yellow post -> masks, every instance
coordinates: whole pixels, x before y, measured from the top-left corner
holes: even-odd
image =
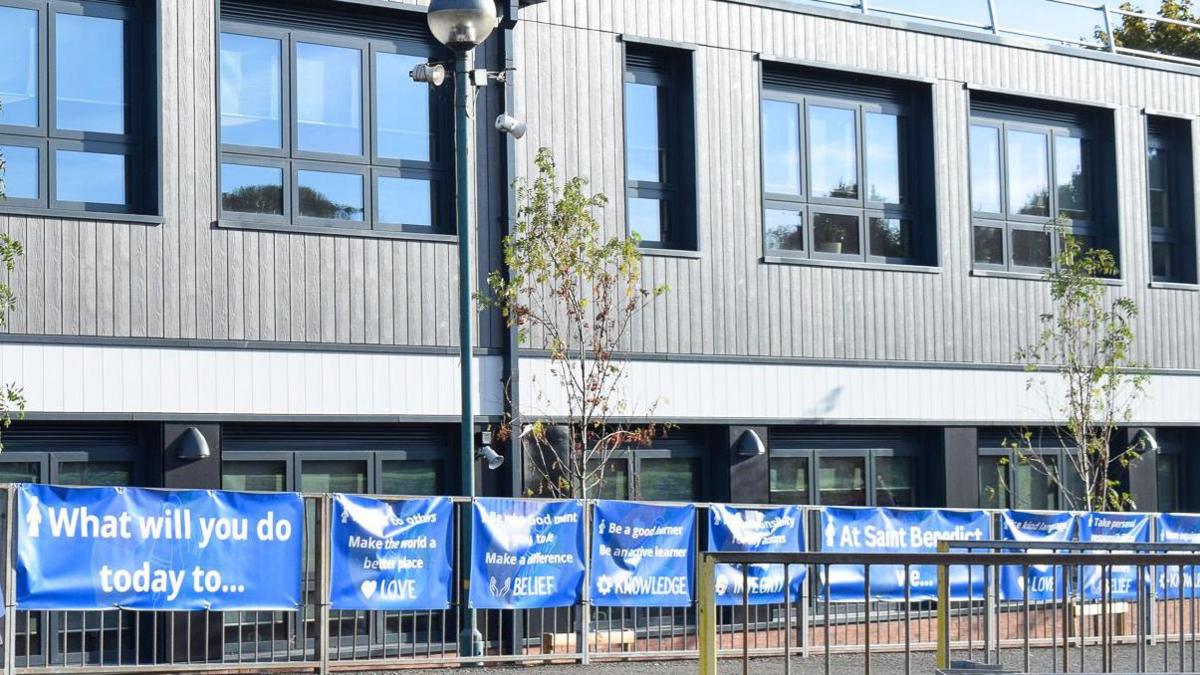
[[[948,669],[950,664],[949,626],[950,600],[950,577],[948,564],[939,564],[938,572],[937,636],[936,667],[940,669]],[[949,542],[940,540],[938,547],[938,552],[944,554],[949,553]]]
[[[715,597],[715,565],[710,557],[701,553],[698,574],[698,631],[699,671],[700,675],[717,675],[717,621]]]

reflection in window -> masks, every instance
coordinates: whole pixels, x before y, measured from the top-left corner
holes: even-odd
[[[41,475],[41,465],[37,462],[0,462],[0,483],[32,483],[43,482]],[[6,508],[7,504],[0,504],[0,509]]]
[[[886,507],[910,507],[916,505],[915,482],[915,467],[913,457],[879,456],[874,460],[875,482],[875,505]]]
[[[1009,507],[1009,485],[1008,472],[1009,462],[1007,457],[985,455],[978,457],[979,489],[979,504],[980,508],[1005,509]]]
[[[382,52],[375,55],[376,70],[374,90],[375,94],[375,118],[378,155],[386,158],[430,161],[432,155],[429,100],[430,90],[428,85],[414,82],[409,75],[412,67],[427,60],[414,56]]]
[[[664,241],[663,223],[667,221],[665,215],[666,202],[656,199],[631,197],[628,201],[627,216],[630,234],[639,236],[643,244],[657,244]]]
[[[1155,457],[1156,467],[1157,495],[1158,499],[1157,508],[1163,513],[1180,512],[1183,506],[1180,499],[1180,487],[1181,473],[1180,458],[1178,454],[1160,453]]]
[[[899,204],[906,201],[903,191],[902,174],[903,169],[901,143],[904,136],[902,127],[903,119],[894,114],[876,113],[865,113],[865,126],[867,201],[892,204]]]
[[[1039,230],[1014,229],[1011,233],[1012,237],[1012,257],[1014,266],[1044,269],[1049,268],[1052,263],[1052,237],[1050,232]]]
[[[699,498],[699,461],[695,459],[657,458],[640,459],[640,468],[638,476],[639,498],[651,501],[693,501]]]
[[[81,151],[57,150],[56,155],[56,193],[58,201],[113,205],[127,205],[126,178],[126,159],[125,155]]]
[[[661,90],[659,86],[629,82],[625,86],[627,165],[627,179],[636,181],[663,182],[662,164],[665,154],[660,135],[661,113],[660,106]]]
[[[282,215],[284,211],[284,180],[283,171],[280,167],[257,166],[229,163],[223,163],[221,173],[222,205],[223,210],[234,212]]]
[[[57,483],[72,486],[130,486],[134,484],[133,477],[133,467],[130,462],[112,461],[70,461],[59,464]]]
[[[770,459],[769,478],[770,502],[774,504],[810,504],[809,485],[809,460],[805,457],[795,457],[777,456]]]
[[[1189,120],[1152,116],[1148,118],[1147,159],[1147,189],[1152,276],[1156,281],[1191,283],[1196,281],[1194,180],[1192,162],[1192,143],[1191,124]]]
[[[379,493],[387,495],[422,496],[435,496],[441,493],[441,463],[434,461],[410,460],[386,460],[381,462]]]
[[[762,103],[763,165],[765,192],[800,196],[801,193],[800,108],[796,103],[766,99]]]
[[[972,210],[976,212],[1001,213],[1001,209],[1000,130],[992,126],[972,125],[970,129],[970,175]]]
[[[378,218],[380,223],[409,225],[423,227],[431,227],[433,223],[432,207],[433,201],[430,181],[425,180],[390,177],[380,177],[377,181],[376,185],[379,208]]]
[[[298,147],[301,151],[350,155],[362,155],[362,51],[355,49],[300,42],[296,46],[296,92]]]
[[[221,141],[226,144],[273,148],[282,147],[282,41],[275,39],[222,32],[220,61]]]
[[[805,251],[803,212],[796,210],[791,210],[768,208],[764,215],[766,223],[767,250]]]
[[[1010,130],[1007,139],[1009,190],[1009,213],[1033,216],[1049,216],[1049,189],[1047,147],[1047,139],[1044,134]]]
[[[599,487],[593,486],[589,488],[589,497],[594,496],[599,499],[618,500],[626,500],[630,498],[629,485],[628,460],[622,459],[612,459],[604,466],[603,477],[598,472],[601,463],[597,460],[588,461],[588,471],[591,479],[600,481]]]
[[[39,106],[38,96],[39,82],[39,55],[38,14],[35,10],[11,7],[0,7],[0,125],[8,125],[34,127],[38,126]]]
[[[302,463],[300,482],[300,491],[321,493],[332,492],[359,494],[367,492],[367,480],[366,463],[361,461],[307,460]]]
[[[1058,490],[1050,477],[1056,470],[1057,462],[1054,458],[1045,457],[1046,469],[1032,462],[1019,459],[1013,463],[1012,469],[1013,483],[1012,494],[1013,508],[1021,510],[1059,510]]]
[[[227,461],[222,462],[222,488],[226,490],[241,491],[279,492],[286,490],[286,463],[275,461]]]
[[[56,125],[57,129],[121,134],[125,132],[126,105],[125,84],[125,21],[91,16],[55,13],[55,71]]]
[[[1057,135],[1054,139],[1055,153],[1055,171],[1058,199],[1058,213],[1069,218],[1084,220],[1088,219],[1091,199],[1086,170],[1088,163],[1086,159],[1087,150],[1086,141],[1081,138]]]
[[[38,199],[40,195],[39,186],[39,149],[34,147],[6,145],[0,145],[0,157],[4,164],[4,170],[0,174],[3,187],[0,191],[0,201],[7,199]]]
[[[820,503],[824,505],[841,506],[867,506],[866,475],[866,457],[823,457],[819,459],[818,488]]]
[[[912,225],[911,221],[895,218],[871,217],[870,222],[870,252],[873,256],[890,258],[909,259],[914,257]]]
[[[816,213],[812,216],[813,238],[813,247],[815,252],[835,254],[860,254],[859,225],[859,217],[851,215],[824,213]]]
[[[348,174],[309,170],[300,170],[298,174],[299,184],[299,210],[301,216],[331,220],[360,221],[364,219],[363,177],[358,174]]]
[[[853,110],[812,105],[808,110],[809,146],[812,196],[819,197],[858,199],[858,183],[857,172],[858,162],[856,114]]]

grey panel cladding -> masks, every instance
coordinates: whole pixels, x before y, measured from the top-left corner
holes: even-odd
[[[11,277],[20,303],[4,331],[30,334],[398,345],[447,346],[457,345],[457,251],[453,242],[358,238],[216,228],[218,191],[216,87],[218,74],[215,45],[219,27],[215,0],[161,1],[158,6],[161,174],[160,178],[163,224],[155,226],[95,220],[0,215],[0,228],[21,240],[28,250]],[[478,107],[479,270],[495,267],[500,251],[496,222],[503,214],[504,171],[491,170],[501,147],[490,124],[501,107],[502,91],[494,86],[485,90]],[[501,345],[503,325],[487,312],[480,315],[477,343],[490,348]],[[400,28],[425,24],[422,14],[386,10],[397,17],[398,38],[413,33]],[[498,54],[494,44],[487,47],[489,62]],[[354,5],[341,5],[337,10],[348,15]]]
[[[1120,230],[1122,284],[1110,292],[1132,296],[1140,306],[1138,358],[1161,368],[1200,368],[1200,293],[1149,287],[1144,108],[1200,116],[1200,76],[1183,69],[1145,68],[1031,47],[1004,45],[719,0],[607,0],[562,0],[526,8],[518,28],[519,98],[530,127],[519,172],[531,173],[533,152],[542,145],[555,149],[561,174],[589,176],[593,188],[612,197],[623,194],[624,166],[621,118],[621,36],[694,44],[700,259],[648,257],[643,267],[648,284],[668,284],[672,290],[638,320],[628,346],[638,352],[960,363],[1012,363],[1015,350],[1035,337],[1037,316],[1049,308],[1048,286],[1043,281],[972,275],[967,130],[971,87],[1099,107],[1112,119],[1118,191],[1112,191]],[[762,263],[759,91],[765,61],[758,57],[915,80],[931,85],[938,269],[936,273]],[[623,233],[623,205],[613,198],[602,217],[611,234]]]

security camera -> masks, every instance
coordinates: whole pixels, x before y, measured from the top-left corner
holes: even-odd
[[[507,114],[500,114],[495,121],[495,126],[496,130],[510,135],[515,139],[520,139],[527,133],[527,127],[526,123]]]

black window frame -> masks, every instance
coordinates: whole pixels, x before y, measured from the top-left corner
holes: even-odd
[[[916,463],[921,455],[920,448],[907,444],[897,444],[893,447],[844,447],[801,448],[784,446],[770,448],[767,465],[777,458],[798,458],[807,460],[809,502],[806,506],[822,506],[819,482],[821,459],[861,458],[864,462],[864,489],[866,493],[866,503],[859,506],[872,507],[894,507],[890,505],[879,504],[878,493],[881,488],[877,484],[878,473],[877,462],[879,458],[899,457],[912,460],[912,483],[913,504],[897,508],[919,508],[922,500],[922,477]],[[776,501],[768,477],[767,496],[769,503],[778,505],[795,503],[790,501]]]
[[[1060,478],[1064,477],[1063,470],[1071,470],[1074,465],[1069,457],[1076,452],[1062,447],[1035,444],[1031,447],[1023,447],[1018,450],[995,443],[980,446],[977,457],[1004,458],[1008,462],[1004,464],[1006,487],[1003,505],[991,505],[986,503],[982,488],[982,463],[976,473],[975,480],[979,489],[978,508],[987,508],[1030,510],[1043,510],[1035,507],[1014,504],[1014,497],[1017,487],[1014,471],[1016,466],[1022,462],[1021,457],[1035,454],[1043,458],[1053,459]],[[1055,502],[1049,510],[1066,510],[1062,486],[1047,476],[1046,480]],[[1031,467],[1030,471],[1043,475],[1039,469]]]
[[[1193,163],[1193,123],[1188,119],[1152,114],[1146,114],[1145,119],[1146,142],[1148,255],[1149,272],[1152,282],[1190,284],[1197,284],[1197,265],[1195,205],[1195,177]],[[1167,151],[1166,166],[1167,217],[1176,224],[1170,228],[1156,228],[1153,217],[1150,157],[1151,150]],[[1169,265],[1173,273],[1165,275],[1156,274],[1155,244],[1169,245]]]
[[[931,90],[928,83],[799,66],[773,64],[765,69],[760,92],[759,116],[761,125],[765,101],[796,105],[798,112],[800,194],[769,192],[766,188],[766,134],[760,133],[759,156],[762,202],[760,214],[764,256],[774,261],[860,263],[905,267],[937,265],[937,230],[932,159],[933,151]],[[813,197],[809,117],[812,106],[854,111],[855,123],[857,197]],[[889,202],[870,199],[868,184],[870,173],[867,160],[867,117],[871,114],[895,115],[902,127],[898,135],[901,202]],[[858,254],[814,250],[814,217],[822,214],[855,216],[858,221]],[[894,219],[909,223],[910,255],[902,258],[872,251],[872,223],[874,219]],[[774,210],[797,212],[802,222],[803,250],[771,248],[766,212]]]
[[[278,40],[281,46],[281,142],[278,148],[225,144],[220,139],[220,96],[217,101],[218,173],[226,162],[283,169],[283,214],[258,214],[225,210],[223,203],[223,190],[218,180],[217,195],[218,225],[228,227],[379,238],[404,238],[453,240],[458,237],[451,198],[454,170],[451,86],[429,87],[429,119],[431,142],[429,161],[380,157],[376,129],[376,97],[378,54],[397,54],[433,61],[446,60],[449,54],[431,42],[369,33],[351,34],[339,30],[319,31],[300,23],[290,25],[284,9],[278,22],[260,23],[242,18],[222,18],[217,33],[217,50],[220,54],[222,35],[231,34]],[[301,150],[299,144],[297,105],[297,45],[301,43],[355,49],[361,54],[361,143],[358,155]],[[300,211],[300,173],[301,169],[360,175],[363,180],[363,219],[359,221],[303,216]],[[380,218],[376,182],[382,177],[399,177],[429,181],[431,192],[431,225],[382,222]]]
[[[1084,247],[1106,248],[1119,257],[1119,239],[1116,204],[1116,161],[1112,146],[1112,111],[1010,97],[995,97],[980,93],[972,93],[971,111],[967,123],[969,208],[971,215],[972,269],[977,271],[1040,275],[1052,269],[1063,246],[1063,234],[1069,234],[1080,239]],[[1045,141],[1047,189],[1047,216],[1010,213],[1009,133],[1014,131],[1043,135]],[[1088,152],[1084,157],[1089,204],[1086,218],[1068,218],[1059,206],[1057,159],[1057,138],[1078,138],[1087,141]],[[970,144],[971,130],[976,127],[986,127],[998,131],[1000,212],[975,211],[974,178],[969,171],[973,149]],[[1017,265],[1013,258],[1013,232],[1036,232],[1049,238],[1049,266]],[[996,228],[1002,230],[1004,263],[1000,264],[978,261],[976,233],[980,228]],[[1064,225],[1058,225],[1061,214]]]
[[[159,190],[158,119],[159,99],[157,45],[157,1],[43,0],[0,0],[0,6],[37,12],[38,114],[36,127],[0,123],[0,144],[35,148],[38,153],[38,196],[34,198],[0,198],[0,213],[157,222],[162,209]],[[119,20],[123,22],[123,74],[125,89],[124,133],[116,133],[57,129],[57,76],[56,23],[52,17],[60,14]],[[125,202],[120,204],[67,201],[59,198],[57,180],[57,154],[60,150],[122,154],[125,158]]]
[[[656,241],[642,240],[639,247],[649,254],[661,251],[677,251],[696,252],[700,251],[695,163],[696,147],[693,74],[693,54],[690,48],[664,46],[625,38],[624,45],[621,94],[622,108],[622,149],[623,155],[625,235],[633,234],[629,226],[629,203],[631,199],[644,198],[657,200],[665,205],[666,215],[660,224],[665,235]],[[650,85],[660,89],[658,135],[664,154],[660,166],[660,182],[629,179],[628,115],[627,88],[630,84]]]

